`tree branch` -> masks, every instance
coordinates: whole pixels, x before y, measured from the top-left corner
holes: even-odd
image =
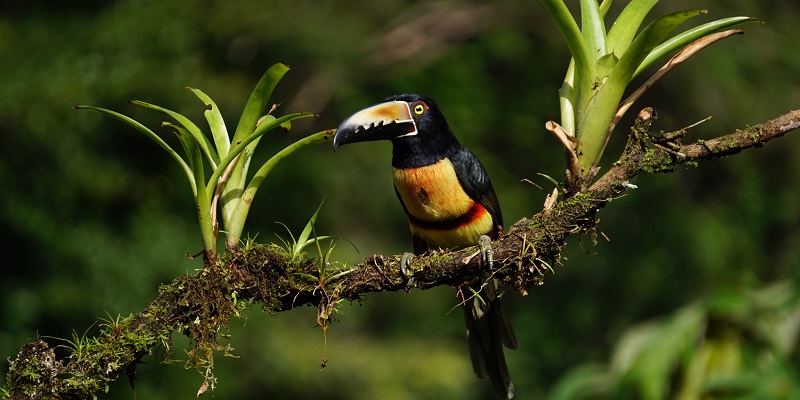
[[[172,331],[184,331],[192,340],[188,363],[204,373],[209,383],[214,381],[211,372],[214,351],[228,352],[227,348],[216,343],[217,332],[228,325],[232,316],[244,311],[242,300],[260,302],[265,310],[272,312],[288,310],[301,305],[312,304],[318,306],[318,323],[326,328],[334,308],[343,300],[357,301],[366,293],[430,288],[441,285],[455,286],[480,279],[485,273],[473,247],[454,252],[437,251],[415,258],[411,264],[412,278],[407,280],[398,267],[401,256],[371,256],[361,264],[321,274],[315,260],[295,261],[279,245],[249,245],[239,252],[223,254],[215,265],[207,266],[193,276],[182,276],[161,287],[157,298],[140,313],[124,319],[104,321],[98,338],[77,338],[67,359],[58,359],[50,346],[39,338],[25,345],[11,363],[5,389],[11,398],[85,398],[104,390],[123,373],[133,377],[137,363],[156,346],[170,347]],[[630,180],[644,172],[667,172],[684,163],[731,155],[752,147],[756,147],[800,127],[800,110],[795,110],[759,125],[709,140],[702,140],[686,145],[680,144],[685,131],[672,132],[656,137],[648,134],[654,112],[647,108],[639,114],[620,159],[586,191],[572,195],[530,218],[518,221],[492,245],[496,269],[492,275],[524,294],[533,286],[541,284],[547,271],[559,262],[564,240],[571,235],[593,234],[596,224],[595,213],[632,186]],[[203,384],[200,394],[210,385]]]

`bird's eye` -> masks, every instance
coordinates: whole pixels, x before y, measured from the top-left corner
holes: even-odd
[[[424,112],[424,106],[421,104],[417,104],[414,108],[414,110],[415,114],[420,115]]]

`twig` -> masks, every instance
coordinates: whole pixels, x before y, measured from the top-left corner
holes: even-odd
[[[558,139],[567,152],[569,158],[568,163],[568,170],[573,179],[581,176],[580,171],[580,163],[576,151],[576,145],[573,137],[568,134],[559,124],[552,120],[545,123],[545,128]]]

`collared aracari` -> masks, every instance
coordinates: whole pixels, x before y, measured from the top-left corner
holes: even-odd
[[[438,107],[430,98],[415,94],[404,94],[387,98],[383,102],[354,113],[340,124],[333,140],[334,150],[345,144],[364,141],[391,140],[393,149],[392,163],[395,191],[408,217],[413,244],[414,253],[418,255],[432,249],[458,249],[480,244],[485,259],[491,269],[491,256],[490,239],[496,239],[502,228],[502,215],[494,189],[482,164],[470,150],[459,143]],[[468,342],[474,371],[479,378],[489,377],[499,398],[511,399],[514,392],[502,346],[517,349],[517,342],[510,324],[504,314],[497,282],[491,279],[479,296],[462,290],[467,300],[464,305]],[[479,290],[482,282],[478,282],[472,290]],[[409,260],[404,256],[403,267]]]

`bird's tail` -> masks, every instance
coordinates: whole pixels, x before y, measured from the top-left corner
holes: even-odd
[[[514,395],[514,388],[505,359],[503,346],[515,350],[518,346],[517,341],[511,325],[503,310],[501,298],[497,296],[498,288],[498,282],[492,278],[479,294],[470,297],[464,305],[465,318],[470,355],[474,371],[478,378],[484,378],[489,377],[498,396],[503,399],[511,399]]]

